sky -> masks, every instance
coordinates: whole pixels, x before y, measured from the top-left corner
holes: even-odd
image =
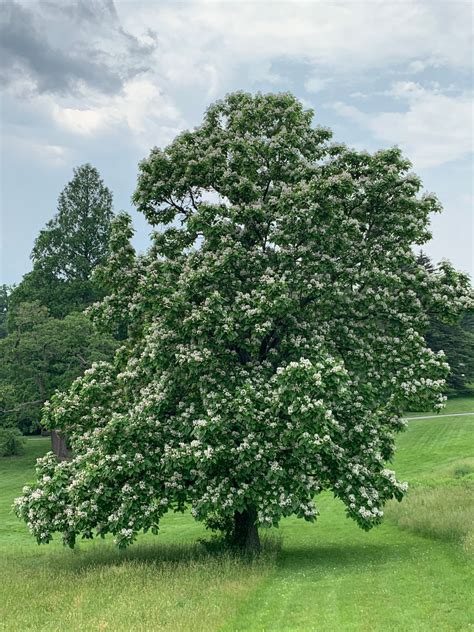
[[[423,248],[436,262],[447,257],[460,269],[473,273],[473,68],[473,23],[471,2],[460,0],[285,1],[153,2],[110,0],[2,0],[0,7],[1,153],[1,283],[18,283],[31,266],[29,255],[38,232],[56,212],[58,194],[72,177],[74,167],[87,162],[97,167],[114,196],[114,209],[131,212],[136,232],[133,242],[139,251],[147,248],[149,229],[144,218],[134,211],[131,201],[140,162],[154,146],[164,147],[182,130],[198,126],[209,104],[235,90],[294,93],[315,114],[313,123],[331,127],[336,140],[367,151],[398,145],[413,164],[413,170],[421,176],[426,190],[438,194],[445,212],[432,218],[433,240]]]

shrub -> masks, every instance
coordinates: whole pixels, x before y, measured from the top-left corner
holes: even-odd
[[[22,454],[24,450],[25,440],[18,429],[14,428],[10,428],[0,428],[0,457],[19,455]]]

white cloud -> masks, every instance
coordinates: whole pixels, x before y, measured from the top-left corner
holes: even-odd
[[[53,104],[53,116],[58,124],[67,130],[75,133],[88,135],[98,130],[103,124],[104,119],[102,112],[91,109],[82,109],[63,107],[57,104]]]
[[[428,90],[413,82],[397,82],[388,93],[407,104],[407,109],[401,112],[397,111],[372,113],[366,113],[355,107],[338,101],[332,106],[339,114],[352,120],[371,131],[375,138],[390,144],[398,144],[417,168],[427,168],[436,166],[467,156],[473,150],[472,129],[473,100],[471,95],[461,95],[453,96],[445,94],[436,88]]]
[[[464,156],[471,150],[471,99],[458,88],[469,81],[472,51],[471,5],[468,1],[398,0],[322,0],[184,1],[133,2],[118,0],[105,2],[16,0],[26,10],[17,15],[16,30],[5,29],[12,56],[5,58],[7,83],[2,102],[5,165],[12,175],[32,167],[39,172],[44,165],[55,167],[51,180],[44,179],[35,197],[51,197],[49,187],[55,186],[53,198],[65,183],[61,168],[86,160],[103,165],[105,172],[117,174],[114,187],[127,206],[132,186],[122,174],[135,170],[137,160],[155,144],[164,146],[182,129],[198,123],[208,103],[232,89],[292,90],[318,112],[319,92],[328,85],[340,101],[333,107],[361,132],[359,146],[371,148],[398,142],[417,167],[437,166]],[[463,187],[470,190],[470,176],[461,175],[456,183],[451,181],[448,169],[435,170],[433,189],[444,183],[450,202]],[[436,67],[442,86],[401,81],[384,90],[394,77],[425,78]],[[16,178],[11,176],[4,189],[12,205],[16,204]],[[343,141],[348,127],[329,117],[325,120]],[[450,210],[453,225],[464,225],[462,219],[472,209],[464,204],[464,215],[456,215],[457,201]],[[455,261],[459,251],[459,238],[453,235],[451,250]],[[383,98],[383,112],[373,112],[376,96]],[[446,225],[440,226],[439,235],[448,235]],[[21,210],[27,219],[30,205]],[[45,222],[51,210],[44,208]],[[450,254],[449,243],[443,254]],[[34,225],[22,219],[24,226]]]
[[[50,165],[54,166],[64,166],[68,163],[69,155],[69,150],[65,147],[57,145],[47,145],[38,145],[37,148],[38,153],[42,155]]]
[[[431,97],[440,93],[440,88],[438,84],[431,85],[431,90],[427,90],[424,86],[419,83],[411,81],[399,81],[391,84],[390,88],[381,93],[385,95],[395,97],[395,99],[412,103],[418,102],[427,96]]]
[[[130,129],[137,134],[144,134],[149,132],[157,126],[161,126],[165,122],[177,123],[180,118],[179,110],[164,95],[153,81],[149,79],[136,79],[126,83],[123,96],[117,97],[113,100],[111,105],[105,107],[105,111],[110,113],[110,117],[124,120]]]
[[[363,2],[242,2],[140,3],[140,11],[130,2],[117,2],[117,8],[123,25],[137,37],[150,27],[155,32],[159,45],[154,54],[158,73],[174,86],[194,86],[218,82],[220,89],[226,89],[236,74],[252,72],[256,68],[264,68],[269,61],[283,59],[304,61],[315,77],[349,72],[361,72],[398,64],[411,65],[411,72],[420,71],[423,64],[435,63],[453,67],[470,67],[472,50],[470,8],[468,3],[420,1],[386,2],[371,0]],[[453,32],[457,39],[453,46]],[[213,77],[209,77],[210,66]]]
[[[65,130],[80,135],[95,135],[125,128],[132,136],[140,142],[146,135],[148,139],[161,130],[168,136],[167,130],[172,129],[174,134],[182,123],[179,112],[163,94],[150,78],[134,78],[125,83],[123,92],[120,96],[111,97],[90,93],[83,96],[83,104],[87,106],[80,109],[64,106],[49,97],[52,105],[52,115],[57,124]]]
[[[2,140],[5,153],[18,154],[26,161],[33,156],[40,163],[49,167],[62,167],[69,164],[71,156],[71,150],[64,145],[50,144],[43,139],[26,137],[19,134],[10,134],[5,134]]]
[[[331,79],[318,77],[314,76],[307,80],[304,84],[306,90],[311,93],[316,93],[324,91],[327,85],[331,83]]]
[[[347,104],[338,100],[331,105],[327,104],[333,109],[340,115],[346,118],[350,119],[363,125],[369,125],[369,116],[355,106]]]
[[[415,60],[411,62],[410,62],[408,66],[407,71],[409,74],[417,74],[424,71],[426,68],[428,64],[424,61],[419,60]]]
[[[401,64],[413,74],[434,63],[455,67],[469,67],[471,49],[469,11],[467,4],[418,1],[305,2],[239,2],[133,3],[117,0],[117,17],[112,10],[108,19],[98,19],[87,25],[91,51],[103,61],[109,69],[120,74],[123,80],[121,90],[106,95],[98,89],[75,81],[75,96],[43,94],[29,96],[42,110],[46,109],[58,129],[85,138],[119,130],[141,145],[162,141],[189,124],[178,110],[178,104],[188,117],[192,108],[197,116],[208,102],[228,91],[265,81],[285,90],[295,78],[282,75],[284,70],[275,71],[275,64],[284,59],[301,64],[309,70],[304,86],[308,92],[319,93],[330,83],[345,86],[342,75],[363,76]],[[75,48],[86,41],[85,28],[75,29],[63,20],[57,23],[45,4],[43,20],[48,19],[48,35],[58,51],[66,48],[64,43],[71,38]],[[126,62],[130,45],[134,53],[133,64]],[[382,120],[376,132],[383,138]],[[397,119],[393,121],[400,129],[404,122]],[[421,106],[413,104],[414,117]],[[139,51],[147,49],[139,60]],[[392,97],[406,98],[393,92]]]

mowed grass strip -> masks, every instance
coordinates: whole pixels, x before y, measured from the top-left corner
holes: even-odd
[[[438,631],[468,630],[473,623],[472,600],[471,596],[473,576],[471,565],[460,547],[416,535],[388,523],[368,533],[363,533],[348,521],[340,505],[327,496],[320,504],[321,516],[317,531],[304,530],[293,518],[282,525],[284,546],[275,572],[261,584],[250,600],[246,602],[236,618],[223,629],[227,631],[332,631],[347,630],[368,631],[413,631],[434,629]]]
[[[474,416],[411,421],[407,430],[399,439],[394,467],[400,479],[415,483],[407,499],[394,507],[425,526],[425,530],[401,523],[398,516],[389,514],[384,524],[366,534],[345,517],[342,505],[326,493],[319,498],[320,517],[315,526],[293,518],[284,521],[277,533],[282,535],[283,548],[270,541],[259,561],[246,560],[224,553],[209,554],[196,540],[209,534],[187,514],[168,514],[158,536],[145,535],[126,552],[117,551],[109,541],[81,542],[77,550],[69,551],[56,542],[39,548],[9,509],[13,499],[34,475],[33,460],[47,449],[47,439],[30,439],[26,456],[0,460],[0,630],[156,630],[287,631],[392,630],[474,630],[471,590],[473,583],[472,558],[458,540],[428,531],[453,507],[442,496],[469,484],[474,441]],[[436,490],[436,511],[421,512],[414,496],[422,490]]]
[[[470,475],[469,463],[474,460],[474,416],[409,421],[407,431],[399,436],[397,453],[393,466],[400,480],[408,480],[412,487],[402,503],[393,502],[388,509],[388,517],[383,525],[366,533],[345,517],[342,505],[328,494],[321,496],[318,502],[321,514],[316,525],[305,525],[293,518],[282,522],[283,545],[276,571],[262,583],[234,620],[224,627],[224,631],[338,631],[342,630],[373,631],[462,631],[474,629],[474,605],[472,595],[474,580],[471,543],[474,511],[474,496],[465,489]],[[432,511],[419,507],[419,494],[425,490],[436,493],[436,502],[431,505]],[[459,412],[460,400],[448,403],[443,413]],[[402,511],[409,522],[399,526],[393,512]],[[474,409],[474,399],[462,402],[463,407]],[[456,499],[463,502],[463,509],[455,508]],[[465,519],[468,523],[460,525],[456,521]]]
[[[474,413],[474,396],[465,396],[463,397],[459,396],[448,400],[446,407],[439,412],[439,415],[463,413]],[[407,413],[407,417],[428,416],[434,415],[437,413],[429,412],[420,411],[416,412]]]
[[[413,419],[409,421],[407,430],[399,435],[397,441],[397,450],[393,466],[399,478],[412,482],[416,480],[439,479],[447,475],[451,478],[451,474],[457,466],[474,460],[474,415],[451,417],[445,415],[451,413],[458,413],[460,407],[474,409],[474,398],[460,398],[448,402],[447,406],[442,412],[443,416],[432,419]]]

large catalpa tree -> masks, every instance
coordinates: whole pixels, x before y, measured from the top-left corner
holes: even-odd
[[[120,547],[131,543],[140,530],[157,530],[164,512],[190,507],[196,519],[232,519],[234,541],[243,546],[258,546],[258,527],[274,525],[290,513],[313,522],[318,514],[315,497],[328,488],[345,504],[347,514],[366,530],[380,522],[387,499],[402,497],[406,487],[386,465],[393,455],[395,435],[405,426],[400,417],[409,406],[442,408],[444,380],[449,369],[442,353],[434,354],[422,336],[432,313],[445,320],[454,319],[469,301],[469,280],[445,262],[433,275],[417,264],[411,247],[429,240],[429,214],[441,210],[433,194],[420,196],[421,183],[397,148],[371,154],[330,143],[331,132],[311,126],[312,116],[291,94],[257,95],[235,93],[209,107],[200,128],[182,133],[164,150],[155,148],[141,166],[134,203],[156,229],[149,253],[138,258],[130,245],[131,223],[125,214],[116,219],[109,261],[98,274],[109,283],[110,295],[91,310],[96,323],[107,331],[127,329],[129,335],[111,363],[98,363],[46,407],[45,420],[50,427],[68,432],[75,457],[59,463],[51,453],[38,461],[38,482],[16,501],[16,509],[40,543],[49,541],[57,530],[72,547],[78,534],[86,538],[113,532]]]

